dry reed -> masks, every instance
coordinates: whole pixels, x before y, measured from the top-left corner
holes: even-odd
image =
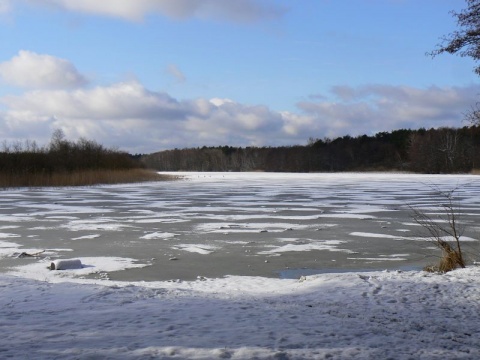
[[[163,175],[151,170],[137,168],[133,169],[109,170],[83,170],[67,172],[54,172],[50,174],[44,173],[23,174],[13,173],[15,174],[4,173],[0,174],[0,188],[37,187],[91,186],[102,184],[113,184],[157,181],[174,180],[174,176]]]

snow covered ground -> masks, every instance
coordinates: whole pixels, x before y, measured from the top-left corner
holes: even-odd
[[[3,191],[0,200],[0,289],[0,359],[7,359],[342,359],[480,359],[480,268],[475,266],[442,275],[397,270],[431,259],[416,256],[415,250],[432,252],[416,227],[408,218],[408,205],[414,205],[433,215],[439,210],[431,187],[447,190],[457,188],[456,197],[463,225],[471,231],[464,236],[472,261],[478,256],[477,226],[480,209],[480,184],[475,176],[427,176],[392,174],[229,174],[185,174],[189,180],[169,183],[75,189],[22,189]],[[53,259],[80,258],[84,265],[82,269],[51,271],[46,268]],[[44,251],[35,258],[17,256],[23,252],[31,254]],[[389,270],[361,271],[372,267]]]
[[[232,277],[176,283],[171,282],[134,284],[105,283],[94,285],[23,280],[11,277],[1,277],[0,355],[2,359],[328,359],[480,359],[480,353],[480,272],[478,267],[455,271],[443,276],[413,271],[409,272],[390,271],[367,273],[324,274],[311,276],[298,280],[257,277]]]

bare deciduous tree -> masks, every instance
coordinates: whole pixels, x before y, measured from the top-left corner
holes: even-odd
[[[459,29],[441,38],[442,42],[438,44],[436,49],[428,54],[434,57],[444,53],[455,54],[464,57],[470,57],[476,62],[480,60],[480,0],[466,0],[467,7],[460,12],[452,11],[452,15],[456,18]],[[480,64],[473,69],[480,76]]]
[[[477,102],[475,105],[471,106],[470,110],[468,111],[464,114],[465,120],[473,126],[479,126],[480,124],[480,102]]]
[[[466,0],[466,8],[459,12],[451,11],[452,15],[456,18],[459,29],[441,38],[441,43],[437,45],[437,48],[431,52],[426,54],[435,57],[444,53],[454,54],[463,57],[471,57],[477,64],[480,59],[480,0]],[[473,125],[480,125],[480,113],[479,102],[470,111],[465,114],[465,118]],[[473,71],[480,76],[480,65],[476,65]]]

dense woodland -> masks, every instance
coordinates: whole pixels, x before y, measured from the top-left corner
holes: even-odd
[[[149,167],[161,171],[258,171],[285,172],[326,172],[349,171],[409,171],[421,173],[467,173],[480,165],[480,126],[473,126],[457,129],[451,128],[407,130],[403,129],[390,132],[380,132],[373,136],[364,135],[356,137],[346,136],[333,139],[310,139],[307,146],[272,147],[250,147],[242,148],[227,146],[168,150],[142,156],[141,160]]]

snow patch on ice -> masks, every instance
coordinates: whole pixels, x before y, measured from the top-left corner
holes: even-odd
[[[354,258],[347,258],[350,260],[358,260],[374,262],[377,261],[404,261],[408,259],[404,258],[396,257],[389,258],[391,257],[383,257],[379,256],[381,257],[375,258],[362,257]]]
[[[17,234],[7,233],[1,233],[0,231],[0,239],[10,238],[14,238],[19,237],[21,236]]]
[[[330,213],[326,214],[322,214],[317,217],[320,218],[329,218],[348,219],[359,219],[363,220],[374,219],[377,217],[370,215],[361,214],[343,213],[339,213],[331,214],[333,213]]]
[[[375,233],[359,232],[353,232],[349,234],[352,236],[362,237],[373,238],[377,238],[394,239],[396,240],[407,239],[404,237],[392,235]]]
[[[75,220],[61,226],[63,228],[73,231],[93,231],[97,230],[110,231],[120,231],[125,228],[131,227],[131,226],[117,222],[113,222],[107,219],[96,219],[94,220]]]
[[[321,251],[332,251],[350,253],[354,253],[350,250],[344,249],[339,249],[338,246],[346,242],[345,241],[331,240],[327,240],[323,241],[317,241],[309,243],[291,244],[283,245],[285,246],[276,247],[273,249],[259,252],[258,254],[264,255],[280,253],[288,252],[295,251],[293,252],[310,251],[316,250]]]
[[[28,214],[34,216],[45,216],[54,214],[58,213],[63,214],[91,214],[106,213],[112,211],[105,208],[101,208],[85,206],[72,206],[61,204],[45,204],[35,203],[33,208],[41,208],[47,211],[35,211]],[[31,208],[33,204],[29,203],[22,205],[27,208]]]
[[[218,233],[249,233],[270,232],[283,232],[290,229],[308,229],[316,227],[311,225],[298,224],[294,223],[238,223],[234,224],[224,223],[205,223],[196,226],[195,228],[197,232]]]
[[[349,235],[354,236],[372,238],[381,238],[397,240],[401,240],[422,241],[430,241],[433,239],[429,237],[407,237],[376,233],[358,232],[353,232]],[[460,236],[459,240],[462,242],[468,241],[467,242],[477,241],[479,240],[466,236]],[[442,240],[449,241],[456,240],[450,236],[444,236],[439,238]]]
[[[177,236],[179,234],[164,232],[151,232],[153,233],[149,233],[140,237],[140,239],[152,240],[153,239],[161,239],[165,240],[173,238]]]
[[[92,234],[90,235],[86,235],[78,237],[73,238],[70,240],[78,240],[91,239],[95,239],[100,237],[102,235],[98,234]]]
[[[19,228],[21,226],[15,225],[3,225],[5,226],[0,226],[0,230],[4,230],[15,229]]]
[[[0,258],[9,256],[22,246],[20,244],[7,241],[0,240]]]
[[[0,221],[3,222],[25,222],[32,221],[36,218],[32,216],[26,216],[23,214],[13,214],[11,215],[0,215]]]
[[[154,218],[144,218],[136,219],[135,218],[134,223],[143,224],[147,224],[164,223],[168,224],[179,223],[188,222],[189,220],[188,219],[170,218],[160,218],[156,217]]]
[[[172,247],[174,249],[179,250],[206,255],[210,254],[219,248],[219,247],[211,245],[203,244],[180,244]]]
[[[110,272],[143,267],[150,265],[139,263],[134,259],[117,257],[79,257],[84,268],[65,271],[52,271],[48,268],[52,260],[46,259],[30,264],[15,267],[6,274],[38,280],[54,282],[65,281],[74,281],[86,283],[96,282],[95,280],[85,279],[84,276],[105,272]]]

